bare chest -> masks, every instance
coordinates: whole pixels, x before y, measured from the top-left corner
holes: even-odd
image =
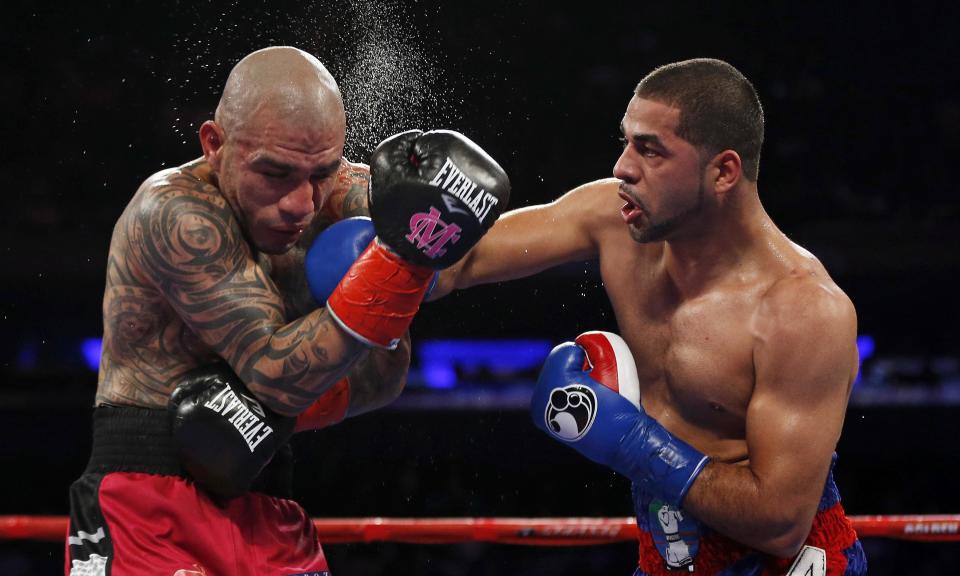
[[[682,299],[660,275],[633,267],[603,263],[602,269],[605,285],[616,315],[621,335],[628,343],[636,361],[643,404],[648,413],[670,429],[704,445],[743,442],[745,434],[746,411],[754,386],[754,374],[752,357],[753,341],[749,325],[753,307],[749,295],[716,291],[691,299]]]

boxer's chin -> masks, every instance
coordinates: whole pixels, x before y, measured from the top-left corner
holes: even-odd
[[[253,243],[258,251],[266,254],[277,255],[284,254],[294,247],[301,234],[299,233],[285,233],[268,229],[259,233],[253,237]]]
[[[274,255],[280,255],[284,254],[288,252],[292,249],[295,244],[291,242],[290,244],[278,245],[261,245],[257,246],[258,251],[265,254]]]

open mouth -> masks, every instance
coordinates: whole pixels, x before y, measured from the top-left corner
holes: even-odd
[[[635,222],[645,214],[639,203],[632,198],[633,197],[621,190],[618,194],[626,203],[621,207],[621,214],[626,224],[631,224]]]

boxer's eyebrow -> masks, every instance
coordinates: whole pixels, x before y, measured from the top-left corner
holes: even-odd
[[[644,144],[651,145],[662,150],[666,150],[667,148],[656,134],[640,133],[637,134],[632,134],[628,137],[630,141],[636,144]],[[624,127],[621,121],[620,128],[621,134],[627,137]]]
[[[288,163],[270,156],[263,155],[259,155],[250,162],[251,166],[258,169],[264,168],[279,171],[290,172],[302,169],[299,165]],[[338,169],[340,164],[340,158],[326,165],[320,166],[313,168],[311,172],[315,174],[327,175]]]
[[[313,171],[314,174],[330,174],[338,170],[341,162],[340,158],[326,165],[315,168]]]
[[[656,147],[663,149],[666,148],[663,143],[658,136],[650,134],[639,134],[631,136],[631,139],[636,143],[652,144]]]
[[[268,156],[260,155],[251,160],[250,165],[257,168],[267,168],[279,171],[293,171],[299,169],[299,167]]]

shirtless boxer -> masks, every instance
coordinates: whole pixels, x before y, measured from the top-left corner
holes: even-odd
[[[615,387],[603,374],[583,366],[587,357],[596,365],[600,345],[588,336],[557,348],[546,362],[530,410],[535,423],[554,437],[631,479],[640,534],[638,575],[689,572],[700,574],[862,574],[866,566],[862,549],[842,509],[832,477],[834,453],[858,365],[855,308],[817,259],[778,230],[760,203],[757,183],[764,122],[761,106],[751,83],[733,67],[718,60],[696,59],[657,68],[638,84],[621,123],[624,147],[610,178],[583,185],[550,204],[508,212],[458,265],[442,273],[436,297],[457,288],[524,277],[566,262],[596,258],[626,346],[619,359],[635,358],[641,408],[601,384]]]
[[[249,490],[252,481],[294,430],[316,427],[388,402],[402,386],[410,356],[404,336],[435,272],[461,258],[495,220],[507,200],[510,185],[500,166],[459,133],[410,131],[384,140],[371,157],[372,170],[343,160],[345,112],[336,82],[317,59],[294,48],[278,47],[256,51],[239,62],[229,76],[214,119],[199,128],[203,158],[153,175],[142,185],[116,224],[110,247],[104,303],[104,343],[94,415],[94,449],[85,473],[71,486],[71,513],[66,562],[67,574],[327,575],[327,566],[310,519],[266,469]],[[369,198],[373,220],[362,244],[347,221],[331,225],[312,243],[313,265],[304,271],[304,251],[318,231],[336,220],[367,212]],[[480,218],[458,192],[469,182],[477,185],[492,208]],[[332,288],[312,301],[304,297],[306,280]],[[455,172],[458,189],[438,174]],[[360,246],[359,254],[346,251],[348,245]]]

